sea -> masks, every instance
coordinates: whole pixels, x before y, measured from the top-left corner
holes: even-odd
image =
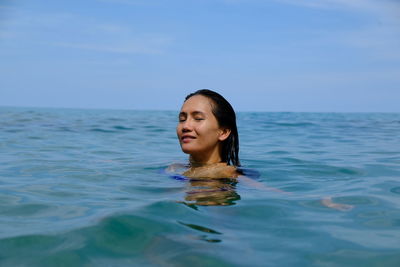
[[[0,266],[267,266],[393,266],[400,267],[400,113],[308,113],[274,112],[237,112],[240,141],[240,157],[245,178],[204,181],[180,179],[164,170],[173,163],[187,163],[188,156],[180,150],[175,128],[178,120],[178,111],[153,111],[0,107]]]

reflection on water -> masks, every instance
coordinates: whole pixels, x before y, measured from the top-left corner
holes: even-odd
[[[205,233],[205,234],[198,236],[197,239],[212,243],[217,243],[222,241],[221,239],[217,238],[211,238],[208,236],[209,234],[218,235],[222,235],[222,233],[206,227],[195,224],[189,224],[181,222],[179,222],[179,223],[192,229],[198,231]]]
[[[236,188],[237,180],[228,178],[220,179],[201,179],[198,178],[194,179],[190,179],[188,182],[188,187],[185,198],[186,202],[183,203],[193,207],[194,205],[207,206],[222,206],[233,205],[237,203],[234,201],[240,200],[240,195],[236,192]]]

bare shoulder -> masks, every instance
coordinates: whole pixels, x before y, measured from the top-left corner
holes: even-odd
[[[222,175],[223,173],[224,178],[237,178],[240,174],[238,172],[236,167],[232,166],[231,166],[227,165],[229,166],[224,166],[221,170]]]
[[[188,167],[184,164],[180,163],[174,163],[170,165],[166,168],[167,173],[168,172],[175,173],[179,171],[177,170],[181,170],[186,168]]]
[[[213,179],[222,178],[236,178],[240,175],[237,171],[236,167],[227,165],[217,165],[219,166],[205,167],[201,167],[191,168],[184,173],[185,176],[192,178],[215,178]]]

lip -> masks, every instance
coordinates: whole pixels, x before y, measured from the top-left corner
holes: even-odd
[[[183,135],[182,137],[181,135],[181,140],[183,143],[187,143],[196,138],[197,137],[195,137],[191,135]]]

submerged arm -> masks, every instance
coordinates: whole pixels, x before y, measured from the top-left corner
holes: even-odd
[[[287,192],[277,188],[267,186],[264,184],[248,177],[243,175],[240,175],[238,178],[239,180],[244,182],[248,185],[262,190],[268,191],[272,191],[280,193],[288,194],[292,194],[289,192]]]
[[[353,209],[354,206],[352,205],[337,203],[336,203],[332,201],[332,197],[326,197],[321,200],[321,204],[329,208],[331,208],[342,211],[348,211],[352,209]]]
[[[292,194],[291,192],[287,192],[283,190],[276,188],[267,186],[264,184],[248,177],[243,175],[242,175],[238,177],[238,178],[250,186],[263,190],[267,191],[271,191],[286,194]],[[326,207],[334,209],[341,211],[348,211],[354,208],[354,206],[352,205],[337,203],[333,202],[332,197],[325,197],[321,200],[321,204]]]

